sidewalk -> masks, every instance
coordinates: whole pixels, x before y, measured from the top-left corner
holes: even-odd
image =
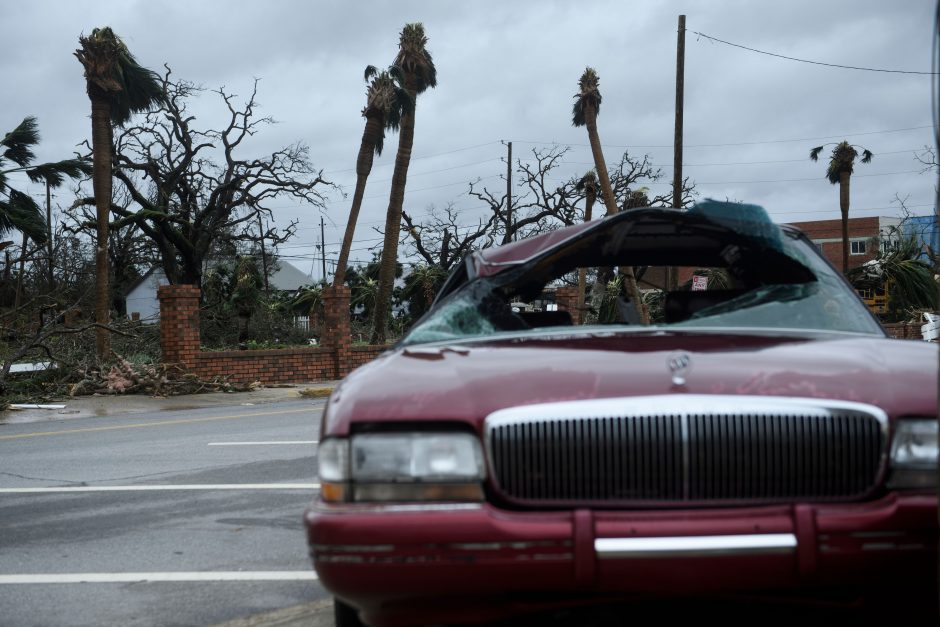
[[[64,405],[64,408],[48,409],[29,409],[0,411],[0,425],[80,418],[109,416],[117,413],[126,414],[165,411],[175,411],[239,405],[251,405],[307,398],[325,398],[339,381],[327,381],[272,387],[264,387],[248,392],[219,392],[162,397],[142,395],[98,395],[73,397],[49,402],[50,405]]]

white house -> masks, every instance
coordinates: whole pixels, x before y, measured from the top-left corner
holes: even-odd
[[[159,320],[159,302],[157,296],[158,286],[169,284],[163,269],[155,266],[149,270],[131,287],[126,297],[126,310],[130,319],[137,313],[142,322],[155,323]],[[269,279],[269,285],[274,289],[282,291],[296,291],[302,286],[312,284],[314,279],[286,261],[278,260],[278,268]]]

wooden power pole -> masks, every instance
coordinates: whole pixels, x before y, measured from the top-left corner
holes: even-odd
[[[51,200],[51,185],[47,179],[46,184],[46,206],[47,228],[47,251],[48,273],[48,292],[50,295],[54,293],[54,283],[53,250]]]
[[[322,270],[323,281],[324,285],[327,283],[326,256],[325,249],[325,240],[324,219],[321,214],[321,248]]]
[[[684,91],[684,62],[686,19],[686,15],[678,15],[677,49],[674,145],[673,197],[672,206],[676,209],[682,209],[682,193],[683,125]],[[676,290],[678,286],[678,271],[676,267],[670,267],[667,273],[667,289],[671,291]]]
[[[683,114],[684,92],[684,60],[686,19],[686,15],[679,15],[678,21],[677,57],[676,72],[675,120],[674,139],[674,163],[673,186],[673,208],[681,208],[682,200],[682,169],[683,147]]]
[[[511,141],[507,143],[507,190],[506,194],[507,202],[506,232],[503,243],[507,243],[514,239],[514,234],[511,234],[512,216],[512,143]]]

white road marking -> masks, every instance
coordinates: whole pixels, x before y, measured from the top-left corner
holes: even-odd
[[[245,490],[307,490],[320,488],[320,483],[285,483],[281,484],[185,484],[175,485],[171,484],[149,485],[105,486],[72,486],[50,487],[4,488],[0,488],[0,494],[58,493],[85,492],[152,491]]]
[[[200,572],[163,572],[95,573],[30,574],[0,575],[0,584],[50,584],[170,582],[245,581],[316,581],[318,577],[314,571],[232,571]]]
[[[234,442],[211,442],[206,445],[210,446],[238,446],[261,445],[304,445],[317,444],[318,440],[308,440],[306,441],[256,441],[242,442],[238,441]]]

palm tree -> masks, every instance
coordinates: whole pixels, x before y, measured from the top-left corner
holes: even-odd
[[[595,170],[590,170],[576,183],[576,190],[585,194],[585,203],[584,222],[589,222],[592,218],[593,206],[596,201],[599,190],[597,176]],[[583,324],[583,317],[585,298],[586,280],[587,268],[580,268],[578,272],[578,288],[577,307]]]
[[[364,77],[367,82],[371,80],[367,93],[367,104],[361,112],[366,121],[356,165],[357,180],[353,200],[333,282],[334,287],[343,285],[355,228],[362,202],[367,180],[372,168],[374,155],[381,155],[386,129],[397,131],[403,114],[413,110],[413,102],[407,93],[400,86],[400,73],[394,68],[390,71],[379,72],[375,67],[370,65],[366,68]]]
[[[853,172],[855,160],[858,155],[856,147],[844,141],[835,145],[832,152],[826,175],[831,184],[840,184],[840,203],[842,226],[842,273],[848,272],[849,245],[848,226],[850,186],[850,178]],[[813,148],[810,153],[810,159],[817,162],[819,154],[825,145]],[[872,152],[863,148],[861,163],[869,163],[873,156]]]
[[[572,124],[577,127],[585,126],[587,130],[603,199],[609,216],[617,214],[617,207],[602,150],[597,127],[597,119],[602,99],[599,89],[599,77],[593,68],[587,67],[579,80],[579,91],[574,97]],[[648,318],[643,308],[632,266],[621,266],[620,271],[625,278],[625,285],[628,296],[635,307],[643,324],[648,324]]]
[[[91,102],[93,170],[93,186],[97,217],[96,274],[96,348],[98,360],[105,361],[110,356],[110,338],[106,327],[109,322],[109,298],[107,245],[109,217],[112,193],[113,123],[120,126],[128,121],[133,113],[149,110],[164,100],[165,96],[159,76],[150,70],[140,66],[121,39],[108,27],[94,29],[89,37],[79,36],[80,47],[74,53],[84,68],[87,93]]]
[[[51,187],[58,187],[63,183],[66,177],[74,179],[91,173],[90,163],[81,159],[72,159],[35,165],[31,165],[35,157],[32,148],[40,142],[37,119],[29,115],[13,130],[5,134],[0,141],[0,212],[0,235],[12,229],[19,230],[28,238],[39,244],[47,241],[47,224],[42,210],[31,196],[12,187],[9,182],[9,174],[23,172],[33,183],[46,182]],[[8,167],[6,161],[11,161],[14,167]]]
[[[422,23],[411,23],[405,25],[400,34],[400,49],[394,61],[393,70],[400,74],[404,89],[414,104],[411,111],[403,113],[400,124],[399,142],[393,175],[386,223],[371,343],[384,344],[386,340],[386,330],[391,301],[397,258],[397,252],[401,223],[405,189],[413,142],[417,95],[436,86],[436,70],[430,52],[425,48],[428,41]]]
[[[847,278],[856,289],[883,290],[888,294],[889,317],[903,319],[913,311],[923,310],[934,311],[940,306],[937,281],[931,263],[922,257],[923,253],[920,243],[913,237],[901,238],[898,244],[886,251],[882,249],[876,258],[848,271]]]

